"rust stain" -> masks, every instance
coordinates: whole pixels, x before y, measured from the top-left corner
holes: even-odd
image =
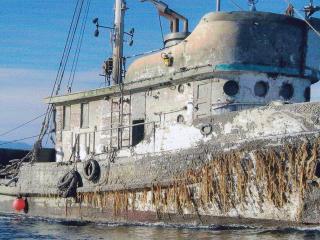
[[[254,151],[251,157],[248,157],[245,152],[233,151],[228,153],[212,156],[212,160],[197,171],[191,170],[180,176],[175,179],[170,186],[161,186],[155,185],[151,188],[146,188],[142,190],[130,191],[101,192],[91,193],[78,193],[78,200],[93,207],[108,208],[112,207],[115,215],[131,210],[136,210],[139,202],[140,207],[144,208],[152,206],[159,215],[163,211],[168,211],[169,207],[173,207],[176,213],[184,214],[185,209],[193,209],[192,212],[197,212],[199,208],[206,209],[209,204],[216,204],[223,214],[239,204],[246,203],[247,199],[250,194],[250,185],[254,184],[259,190],[259,198],[262,202],[267,200],[272,202],[276,208],[281,208],[289,201],[288,195],[298,191],[301,200],[307,187],[307,180],[314,179],[315,166],[319,155],[320,139],[313,143],[307,142],[299,146],[286,145],[281,149],[277,151],[271,147]],[[148,191],[153,196],[148,201]]]

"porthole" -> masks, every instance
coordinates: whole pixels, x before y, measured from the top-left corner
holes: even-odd
[[[284,83],[281,88],[280,91],[280,96],[283,97],[284,100],[289,100],[293,97],[294,91],[294,89],[292,85],[288,83]]]
[[[304,92],[304,97],[306,102],[310,102],[311,98],[311,91],[310,87],[307,87]]]
[[[265,97],[267,94],[269,89],[269,85],[268,83],[263,81],[260,81],[256,83],[254,88],[254,92],[256,96],[261,97]]]
[[[239,85],[236,81],[230,80],[232,81],[228,81],[224,84],[223,89],[226,95],[227,94],[229,96],[233,96],[237,94],[239,91]]]
[[[184,94],[184,85],[179,85],[178,88],[178,92],[182,94],[183,92]]]
[[[182,115],[178,115],[177,119],[177,123],[184,123],[184,116]]]
[[[209,122],[209,124],[203,124],[200,129],[201,134],[205,136],[207,136],[212,133],[212,126]]]

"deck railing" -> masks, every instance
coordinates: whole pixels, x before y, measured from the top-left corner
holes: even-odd
[[[85,154],[106,153],[116,150],[128,148],[132,147],[132,140],[134,136],[132,136],[132,131],[134,127],[143,125],[144,126],[151,126],[151,130],[149,127],[147,134],[152,136],[154,148],[155,150],[155,143],[156,121],[151,121],[153,122],[148,122],[133,124],[122,126],[113,127],[102,129],[86,130],[81,129],[79,133],[74,133],[73,140],[73,150],[74,154],[73,158],[80,158],[81,152],[85,151]],[[127,136],[129,136],[128,138],[124,138],[125,130],[128,130]],[[104,149],[97,149],[99,145]],[[146,135],[146,127],[144,130],[144,135]],[[82,148],[85,147],[85,149]]]

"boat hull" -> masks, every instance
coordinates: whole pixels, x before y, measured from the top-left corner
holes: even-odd
[[[140,161],[133,161],[135,166],[121,163],[116,166],[101,162],[101,176],[108,176],[108,182],[90,183],[84,179],[84,186],[77,189],[77,194],[71,198],[62,198],[56,186],[58,179],[73,168],[77,168],[82,177],[82,163],[75,165],[48,164],[40,163],[32,165],[25,165],[20,172],[21,179],[16,186],[6,187],[0,187],[0,212],[12,212],[11,205],[14,199],[19,195],[23,196],[27,201],[28,207],[24,213],[33,216],[49,217],[70,220],[135,224],[146,223],[151,224],[166,223],[164,224],[198,226],[240,224],[260,226],[265,225],[280,224],[284,226],[307,224],[320,224],[315,216],[319,215],[318,207],[320,203],[319,192],[315,174],[320,148],[319,133],[309,133],[292,136],[267,138],[244,143],[240,146],[225,152],[215,152],[214,147],[209,144],[196,151],[189,149],[185,153],[179,152],[178,167],[168,173],[156,176],[152,169],[161,166],[166,166],[156,157],[148,156],[149,164],[141,165]],[[161,159],[172,166],[177,159],[172,157],[170,161],[164,154]],[[143,165],[145,178],[137,180]],[[155,178],[153,182],[148,177],[148,172]],[[160,161],[159,165],[153,166],[155,160]],[[193,152],[192,157],[186,158],[189,153]]]
[[[222,217],[192,214],[186,214],[164,213],[160,214],[152,211],[141,211],[131,210],[125,211],[115,214],[112,209],[104,209],[92,207],[86,207],[79,203],[75,203],[73,199],[66,199],[51,197],[27,197],[29,212],[16,212],[11,208],[12,202],[17,198],[13,196],[3,196],[2,194],[1,199],[0,214],[14,214],[20,215],[22,214],[31,217],[37,217],[67,221],[89,222],[114,224],[135,225],[165,226],[193,228],[196,227],[211,227],[213,228],[233,226],[247,226],[259,228],[289,227],[293,227],[304,226],[304,224],[296,222],[284,221],[265,219],[255,219],[236,217]]]

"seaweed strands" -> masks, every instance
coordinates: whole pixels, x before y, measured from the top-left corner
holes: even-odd
[[[113,212],[114,215],[119,215],[123,212],[124,212],[128,211],[129,205],[129,194],[133,194],[126,191],[116,191],[112,192],[97,192],[91,193],[93,192],[85,193],[78,193],[77,200],[77,201],[88,205],[92,207],[104,209],[107,209]]]
[[[161,212],[183,214],[190,213],[206,213],[208,209],[216,209],[216,215],[223,215],[229,211],[243,205],[250,206],[249,199],[253,198],[261,204],[267,201],[272,203],[277,208],[281,208],[290,201],[290,195],[297,192],[302,200],[307,186],[307,181],[315,178],[314,174],[319,152],[320,140],[318,139],[313,142],[309,141],[298,145],[288,145],[276,147],[269,147],[252,151],[240,150],[235,150],[217,155],[205,153],[209,158],[206,164],[192,168],[183,174],[174,178],[170,184],[164,185],[159,183],[152,186],[141,189],[91,193],[79,193],[80,200],[91,206],[112,209],[115,215],[131,210],[148,211],[155,211],[159,216]],[[252,192],[257,192],[257,196]]]
[[[257,181],[261,182],[266,181],[267,198],[273,202],[276,207],[281,207],[288,201],[287,196],[293,192],[297,191],[302,199],[307,186],[307,180],[311,180],[314,178],[315,168],[319,154],[319,139],[312,145],[308,142],[303,143],[301,147],[286,146],[280,153],[273,150],[264,153],[261,151],[257,151],[255,155],[257,167],[256,174]]]

